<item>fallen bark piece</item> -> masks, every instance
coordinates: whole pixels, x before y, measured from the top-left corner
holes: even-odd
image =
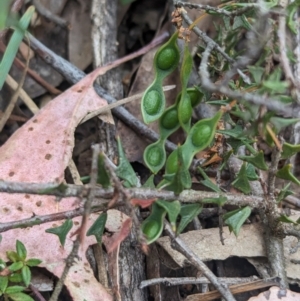
[[[245,257],[243,258],[266,257],[262,225],[258,224],[244,225],[242,228],[237,238],[233,233],[231,235],[228,227],[223,227],[223,234],[225,245],[222,245],[219,234],[219,229],[215,228],[191,231],[180,235],[180,237],[202,261],[219,260],[224,260],[232,256]],[[290,254],[290,249],[296,246],[298,240],[294,237],[289,236],[284,239],[284,243],[287,275],[290,282],[294,283],[295,281],[297,284],[300,280],[299,265],[294,263],[300,261],[300,252],[299,248],[296,253]],[[171,257],[181,268],[189,263],[184,256],[176,250],[172,249],[169,237],[162,237],[157,240],[157,242]],[[297,218],[296,214],[294,217]]]

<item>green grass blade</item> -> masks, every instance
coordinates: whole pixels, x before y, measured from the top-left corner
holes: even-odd
[[[34,12],[34,7],[30,6],[20,20],[18,24],[18,27],[14,28],[14,32],[10,40],[6,50],[3,56],[2,60],[0,64],[0,90],[2,89],[3,85],[11,67],[14,59],[16,55],[20,44],[25,34],[26,30],[28,27],[32,16]]]

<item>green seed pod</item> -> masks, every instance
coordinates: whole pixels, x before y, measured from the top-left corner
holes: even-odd
[[[151,86],[146,90],[143,96],[141,103],[141,109],[143,118],[145,123],[147,124],[156,120],[163,114],[165,107],[165,98],[162,87],[162,83],[165,77],[172,73],[177,67],[179,63],[180,55],[179,49],[177,45],[178,31],[169,39],[169,41],[160,48],[157,52],[154,58],[155,79]]]
[[[165,106],[165,97],[163,92],[161,83],[157,82],[154,82],[145,92],[142,99],[141,109],[142,113],[145,123],[149,123],[154,121],[159,118],[162,114],[164,110]]]
[[[166,173],[167,175],[171,174],[175,174],[177,172],[178,168],[178,151],[177,149],[173,151],[169,156],[166,163]]]
[[[172,106],[168,108],[161,117],[160,120],[160,126],[166,129],[171,130],[175,128],[178,128],[178,124],[179,124],[177,108],[176,106]]]
[[[178,112],[178,117],[180,124],[185,131],[189,133],[190,127],[191,118],[192,114],[192,110],[191,101],[189,95],[185,92],[187,91],[183,91],[182,94],[182,96],[179,103]]]
[[[193,156],[198,152],[206,148],[210,144],[214,137],[215,131],[218,123],[223,113],[220,109],[215,116],[209,119],[203,119],[197,122],[191,129],[184,145],[183,146],[183,153],[190,152],[189,165],[192,160]]]
[[[205,124],[201,124],[196,128],[198,129],[194,130],[192,137],[191,137],[193,145],[197,147],[204,145],[208,141],[210,136],[211,136],[212,129],[209,125]]]
[[[157,59],[157,67],[163,70],[167,70],[171,68],[176,63],[178,55],[174,48],[165,48],[158,54]]]
[[[154,66],[155,66],[158,77],[164,76],[162,77],[164,77],[168,75],[175,70],[178,65],[180,57],[180,53],[177,44],[178,33],[175,33],[169,40],[169,41],[160,48],[157,52],[154,58]]]
[[[163,221],[166,214],[166,210],[157,204],[153,202],[151,213],[146,220],[144,220],[143,224],[142,222],[141,229],[145,236],[148,244],[150,244],[159,238],[163,230]]]
[[[152,144],[148,145],[144,152],[143,157],[144,157],[144,161],[148,168],[155,174],[164,166],[166,159],[166,155],[164,147],[164,141],[162,140],[158,140],[158,141]]]
[[[145,104],[144,108],[147,114],[151,115],[155,115],[160,109],[162,104],[161,99],[161,94],[156,90],[149,90],[145,96]]]

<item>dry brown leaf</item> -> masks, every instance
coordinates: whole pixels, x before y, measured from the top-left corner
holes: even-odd
[[[247,301],[299,301],[300,299],[300,293],[298,293],[288,290],[280,290],[280,288],[278,287],[271,287],[269,290],[261,293],[258,296],[252,297]]]

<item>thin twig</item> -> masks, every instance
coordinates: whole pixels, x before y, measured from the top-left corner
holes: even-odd
[[[43,6],[39,0],[32,0],[33,4],[40,15],[53,22],[61,27],[70,29],[70,25],[67,21],[56,15],[55,15],[49,10]]]
[[[193,27],[192,31],[193,30],[207,45],[213,45],[213,49],[214,48],[231,64],[235,62],[229,55],[225,53],[223,49],[213,40],[209,37],[202,31],[197,27]],[[188,25],[192,25],[193,22],[185,12],[182,12],[182,17],[184,20]]]
[[[256,5],[255,3],[250,4],[246,7],[239,9],[231,11],[217,7],[213,7],[209,5],[200,4],[196,4],[188,2],[175,1],[174,5],[176,6],[174,7],[186,7],[190,9],[204,10],[205,11],[209,14],[211,12],[212,12],[225,16],[232,17],[240,15],[244,13],[248,10],[253,8],[257,6]]]
[[[72,266],[77,256],[80,244],[79,237],[78,235],[73,245],[72,251],[71,251],[66,260],[66,264],[63,272],[56,285],[49,301],[57,301],[60,293],[64,285],[64,283],[66,279],[70,269]]]
[[[83,215],[84,211],[84,208],[77,208],[77,209],[61,212],[52,214],[44,215],[37,215],[33,217],[20,220],[3,223],[0,223],[0,233],[13,229],[20,228],[25,228],[46,223],[60,220],[71,219],[75,217]],[[101,201],[94,201],[91,210],[91,212],[99,212],[104,210],[107,209],[108,204],[110,200],[103,200]]]
[[[171,278],[166,277],[162,278],[156,278],[142,281],[140,285],[140,289],[150,286],[162,283],[163,284],[167,286],[173,286],[191,284],[211,284],[211,282],[205,277],[185,277]],[[259,278],[256,276],[250,276],[252,277],[238,278],[239,277],[233,278],[235,277],[229,278],[231,277],[218,278],[219,281],[228,285],[232,285],[234,284],[251,282],[256,280]]]
[[[98,159],[100,151],[100,146],[99,144],[95,144],[92,148],[93,152],[92,158],[92,162],[90,180],[90,187],[91,187],[88,198],[84,204],[84,213],[82,217],[81,228],[80,226],[79,238],[82,245],[86,234],[86,231],[88,219],[91,212],[92,204],[92,202],[95,197],[95,190],[92,188],[96,187],[97,183],[98,173]]]
[[[172,248],[174,244],[174,249],[175,249],[182,254],[189,260],[191,264],[204,274],[210,281],[214,286],[227,301],[235,301],[234,297],[228,288],[226,284],[220,282],[218,279],[211,271],[196,255],[180,238],[175,236],[175,234],[172,230],[170,225],[166,222],[165,225],[165,229],[172,241]]]
[[[115,102],[102,107],[97,110],[90,113],[86,116],[83,119],[80,123],[80,124],[85,122],[90,119],[101,114],[111,110],[112,109],[127,103],[136,100],[141,99],[144,93],[139,93],[132,96],[119,100]],[[177,86],[173,85],[168,85],[170,86],[165,86],[163,87],[163,91],[168,91],[175,88]]]
[[[0,192],[46,195],[54,195],[61,198],[68,197],[77,197],[86,198],[91,188],[89,184],[85,185],[80,185],[68,184],[60,185],[56,183],[38,183],[10,182],[0,181]],[[132,198],[137,198],[144,200],[157,198],[169,201],[178,200],[185,203],[191,203],[200,202],[205,198],[216,198],[220,196],[220,193],[204,191],[186,190],[176,196],[173,191],[159,191],[155,189],[141,188],[135,188],[125,189]],[[251,196],[239,194],[226,193],[227,203],[225,204],[241,206],[249,206],[253,208],[262,208],[264,205],[262,196]],[[114,192],[113,188],[105,189],[99,187],[94,187],[95,194],[95,198],[112,199]]]

